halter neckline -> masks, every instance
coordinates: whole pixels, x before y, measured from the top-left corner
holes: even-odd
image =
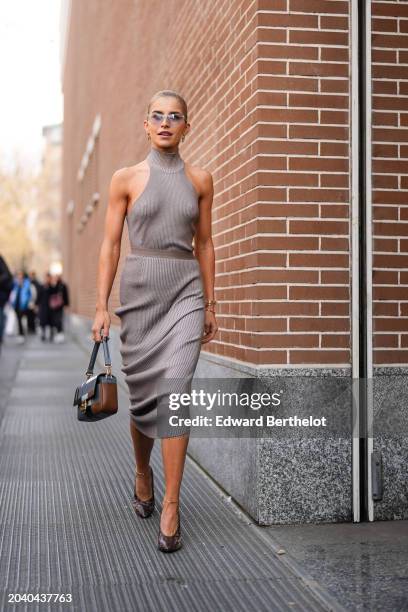
[[[184,167],[184,162],[180,155],[178,150],[174,152],[165,151],[161,150],[151,147],[151,148],[147,157],[148,161],[162,170],[166,172],[176,172],[180,170]]]

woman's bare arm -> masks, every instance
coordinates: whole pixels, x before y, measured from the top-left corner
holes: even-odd
[[[194,252],[199,262],[203,281],[203,287],[206,300],[214,300],[215,264],[215,256],[212,238],[212,226],[211,213],[214,193],[212,176],[209,172],[204,171],[200,186],[200,213],[195,235],[194,240]],[[215,314],[209,310],[205,311],[205,334],[202,341],[204,343],[209,342],[215,335],[218,328],[216,323]]]
[[[104,236],[100,251],[98,266],[96,314],[92,328],[92,332],[94,341],[101,341],[100,331],[103,327],[103,336],[109,336],[110,319],[108,308],[108,301],[115,277],[120,256],[121,241],[128,200],[128,190],[127,169],[116,170],[112,177],[109,190],[109,200],[105,219]]]
[[[211,212],[213,200],[213,183],[211,174],[206,171],[200,185],[201,189],[200,204],[200,213],[195,235],[194,240],[194,251],[196,256],[199,261],[203,279],[203,285],[206,300],[214,300],[215,259],[212,239]]]

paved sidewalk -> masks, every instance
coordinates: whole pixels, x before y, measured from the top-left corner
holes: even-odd
[[[8,610],[17,605],[8,603],[10,593],[26,594],[49,593],[72,594],[72,604],[18,604],[18,610],[142,611],[221,611],[350,610],[408,610],[400,590],[408,573],[399,567],[400,589],[386,591],[387,581],[374,597],[364,589],[373,587],[368,560],[359,555],[358,593],[348,581],[349,558],[340,547],[334,533],[343,534],[346,547],[349,530],[363,528],[360,538],[368,536],[363,526],[343,525],[292,527],[259,527],[229,499],[217,485],[188,457],[184,474],[180,508],[184,547],[176,553],[165,555],[156,549],[163,485],[160,442],[156,441],[152,456],[157,502],[155,513],[147,521],[137,517],[131,504],[134,475],[134,462],[125,389],[120,390],[120,413],[100,423],[78,423],[72,403],[73,392],[87,366],[90,355],[71,340],[59,345],[41,342],[37,337],[30,337],[25,345],[15,346],[9,337],[0,357],[0,579],[1,583],[0,610]],[[379,547],[371,552],[379,559]]]

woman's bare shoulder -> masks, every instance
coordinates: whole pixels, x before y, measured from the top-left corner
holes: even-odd
[[[145,171],[148,166],[146,160],[140,162],[130,166],[126,166],[118,169],[113,173],[113,177],[120,181],[125,181],[134,178],[135,175]]]
[[[194,174],[197,178],[203,180],[207,179],[207,180],[212,176],[210,172],[207,170],[200,167],[201,166],[190,164],[192,163],[185,162],[186,171],[187,170]]]
[[[201,195],[211,189],[213,184],[212,174],[207,170],[204,169],[199,166],[195,165],[185,162],[185,169],[188,176],[193,183],[196,188],[197,192]]]
[[[112,184],[115,184],[121,188],[126,191],[132,191],[132,190],[136,181],[136,185],[139,179],[143,180],[143,177],[148,169],[148,166],[146,160],[140,162],[130,166],[122,167],[114,171],[112,178]]]

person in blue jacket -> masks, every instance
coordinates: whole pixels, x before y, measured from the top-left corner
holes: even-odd
[[[28,305],[31,299],[31,284],[30,280],[23,271],[19,271],[15,280],[10,300],[11,304],[15,311],[17,316],[19,337],[20,342],[25,340],[25,331],[22,322],[22,317],[27,315]]]

